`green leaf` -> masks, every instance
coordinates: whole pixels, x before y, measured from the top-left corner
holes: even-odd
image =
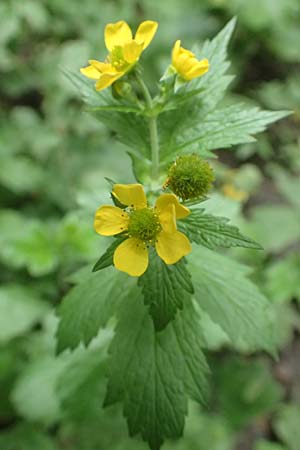
[[[86,80],[82,75],[69,71],[64,71],[66,75],[81,93],[84,100],[88,107],[88,111],[108,128],[116,133],[119,140],[130,148],[129,154],[135,154],[138,158],[141,154],[147,159],[151,160],[149,139],[148,126],[143,116],[136,114],[136,110],[132,113],[132,105],[127,107],[123,105],[121,109],[119,105],[111,94],[110,89],[107,89],[100,92],[96,91],[93,83],[89,80]]]
[[[268,125],[281,119],[289,115],[291,112],[283,111],[274,112],[268,111],[262,111],[257,107],[251,108],[245,107],[242,103],[229,106],[223,107],[204,115],[197,115],[189,123],[189,125],[183,133],[177,134],[176,145],[174,153],[182,150],[188,147],[189,151],[196,150],[201,146],[208,150],[228,148],[238,144],[252,142],[256,141],[253,135],[264,131]]]
[[[10,284],[4,285],[0,288],[0,342],[5,342],[15,337],[19,336],[28,331],[44,316],[48,309],[46,304],[42,302],[40,298],[32,290],[25,286],[14,284]]]
[[[149,306],[149,311],[152,317],[156,330],[162,330],[174,317],[178,309],[183,309],[184,305],[189,302],[194,291],[190,275],[186,267],[186,263],[184,259],[173,265],[166,265],[158,256],[155,251],[150,251],[150,263],[144,275],[139,278],[139,284],[142,288],[145,304]]]
[[[257,206],[251,210],[249,229],[251,233],[258,241],[262,243],[265,249],[270,252],[279,252],[288,246],[299,240],[300,236],[300,212],[295,208],[288,205],[281,204],[265,205],[267,204]]]
[[[256,249],[263,249],[260,245],[250,238],[242,234],[237,227],[228,224],[229,219],[221,217],[219,217],[204,213],[204,209],[191,209],[191,215],[178,223],[178,228],[187,234],[190,240],[198,244],[203,245],[208,248],[214,250],[219,246],[228,248],[229,247],[242,247]]]
[[[192,277],[195,290],[195,297],[201,307],[210,317],[212,321],[217,323],[227,334],[235,348],[247,349],[251,351],[261,349],[274,353],[274,334],[270,303],[259,291],[256,287],[246,276],[250,270],[226,257],[218,254],[203,247],[194,247],[189,259],[189,267]]]
[[[82,342],[86,347],[92,339],[97,335],[100,328],[105,326],[107,322],[114,314],[117,306],[128,294],[135,280],[112,268],[108,268],[98,273],[91,273],[87,275],[81,283],[69,291],[62,301],[58,309],[58,315],[60,319],[57,335],[57,350],[60,352],[67,348],[74,349]]]
[[[300,276],[300,256],[296,253],[291,253],[283,259],[274,262],[266,268],[266,290],[272,300],[277,303],[290,301],[294,298],[300,300],[300,286],[299,282]]]
[[[229,63],[226,59],[227,57],[227,46],[235,25],[235,19],[232,19],[216,37],[211,41],[206,41],[201,50],[196,48],[196,53],[199,58],[209,58],[210,69],[204,76],[187,83],[178,94],[170,98],[169,102],[165,107],[164,112],[159,117],[159,124],[161,147],[161,153],[167,161],[173,157],[169,153],[172,152],[173,142],[175,146],[176,135],[182,134],[187,128],[189,129],[193,126],[190,119],[194,116],[196,122],[199,114],[213,110],[223,97],[226,90],[233,77],[225,74],[229,67]],[[197,94],[175,111],[166,111],[169,103],[172,108],[178,97],[186,100],[191,93]]]
[[[47,425],[53,424],[61,417],[61,412],[59,399],[56,393],[56,384],[60,375],[64,371],[66,364],[66,359],[56,358],[49,356],[45,356],[29,364],[18,379],[11,396],[14,406],[19,414],[29,421],[41,423]]]
[[[99,259],[93,268],[93,272],[95,272],[103,269],[112,265],[113,265],[113,256],[116,249],[124,239],[125,238],[116,238],[101,257]]]
[[[231,63],[227,59],[227,51],[228,45],[236,24],[236,19],[232,18],[227,24],[211,41],[209,40],[205,41],[201,49],[195,50],[199,59],[206,58],[209,60],[210,68],[205,76],[197,78],[190,85],[191,89],[203,89],[199,97],[204,109],[211,110],[218,104],[223,97],[228,86],[234,77],[230,75],[225,75]]]
[[[124,414],[127,419],[129,430],[131,436],[141,433],[143,439],[148,442],[152,450],[159,449],[165,438],[179,438],[183,432],[185,417],[187,413],[187,395],[198,401],[204,401],[207,389],[206,374],[208,370],[205,359],[201,351],[203,341],[199,325],[199,321],[192,304],[187,305],[163,331],[156,333],[147,309],[143,304],[141,293],[137,289],[134,295],[127,299],[121,311],[114,339],[110,348],[111,353],[108,384],[105,402],[106,406],[122,400]]]
[[[291,404],[282,406],[277,417],[274,422],[274,426],[276,433],[280,438],[287,446],[289,450],[299,450],[300,434],[300,430],[299,426],[300,420],[300,408],[299,404]]]
[[[234,356],[222,360],[216,358],[215,364],[212,369],[214,380],[213,384],[217,387],[218,405],[228,423],[236,430],[238,430],[248,425],[254,420],[258,419],[274,409],[280,401],[283,395],[283,390],[281,386],[272,376],[270,368],[265,360],[244,360],[239,356]]]

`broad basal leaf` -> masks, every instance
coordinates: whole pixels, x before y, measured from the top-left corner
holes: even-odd
[[[205,377],[208,370],[206,362],[201,349],[203,342],[198,317],[191,303],[185,307],[167,327],[161,332],[156,332],[140,292],[137,288],[135,295],[128,299],[122,308],[114,339],[110,348],[111,357],[110,362],[109,377],[105,405],[110,405],[118,401],[122,401],[124,414],[127,419],[130,436],[141,434],[143,439],[148,442],[152,450],[159,449],[165,438],[179,438],[183,432],[185,416],[187,412],[187,396],[203,402],[207,388]]]
[[[237,227],[228,224],[229,219],[215,216],[209,214],[205,214],[203,209],[191,209],[191,215],[178,223],[179,228],[188,235],[189,239],[194,242],[202,245],[213,250],[219,246],[224,247],[241,247],[257,249],[261,249],[262,247],[250,238],[242,234]]]
[[[187,302],[191,301],[191,295],[194,292],[191,277],[186,267],[186,263],[183,259],[173,265],[167,265],[159,258],[155,251],[150,252],[150,262],[147,270],[139,280],[139,284],[142,288],[145,304],[149,306],[149,311],[152,317],[156,329],[161,330],[173,319],[176,313],[177,309],[182,309]]]
[[[114,315],[117,304],[128,295],[134,280],[121,272],[117,272],[114,268],[108,268],[98,273],[91,273],[77,286],[72,289],[64,298],[58,310],[58,314],[60,319],[57,335],[58,344],[57,345],[58,353],[67,348],[73,349],[78,346],[80,342],[88,345],[92,338],[96,336],[100,328],[105,326],[110,317]]]
[[[248,269],[226,257],[201,247],[194,247],[189,260],[189,268],[192,275],[195,291],[195,297],[200,306],[225,332],[235,346],[251,350],[264,349],[270,352],[274,352],[274,345],[273,324],[271,312],[271,306],[267,299],[261,294],[256,286],[246,277]]]

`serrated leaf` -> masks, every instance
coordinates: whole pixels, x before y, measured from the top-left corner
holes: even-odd
[[[205,376],[208,370],[201,348],[203,342],[198,318],[192,304],[187,305],[162,332],[156,333],[150,316],[143,302],[141,294],[137,288],[135,295],[127,299],[121,311],[114,339],[110,348],[111,353],[108,384],[105,405],[110,405],[118,401],[122,401],[124,414],[127,419],[130,436],[141,434],[143,439],[148,442],[152,450],[158,450],[162,444],[165,438],[179,438],[183,432],[185,416],[187,412],[187,395],[198,401],[203,401],[207,390],[206,380]]]
[[[139,279],[139,284],[142,288],[145,304],[149,306],[149,311],[152,317],[156,330],[162,330],[174,317],[178,309],[181,310],[187,302],[191,301],[191,295],[194,292],[191,277],[186,267],[186,263],[183,259],[174,265],[168,265],[163,262],[153,250],[150,254],[150,261],[146,272]]]
[[[144,158],[151,160],[148,127],[144,117],[131,111],[131,107],[122,107],[120,110],[120,106],[111,94],[109,88],[100,92],[95,90],[94,84],[79,74],[64,70],[65,74],[80,91],[84,100],[88,107],[89,112],[111,130],[115,132],[119,140],[130,148],[130,154],[135,154],[138,158],[142,153]]]
[[[101,257],[99,259],[93,268],[93,272],[95,272],[103,269],[112,265],[113,265],[113,256],[116,249],[124,239],[125,238],[116,238]]]
[[[258,289],[247,277],[249,269],[233,261],[227,257],[211,251],[203,247],[194,247],[189,259],[189,268],[192,275],[195,292],[195,297],[201,307],[210,317],[212,321],[217,323],[226,333],[235,347],[247,349],[251,351],[261,349],[274,353],[275,343],[271,305]]]
[[[229,219],[208,214],[205,214],[203,209],[191,209],[191,215],[178,223],[179,229],[186,233],[191,241],[213,250],[220,246],[225,248],[232,247],[242,247],[256,249],[263,249],[260,245],[250,238],[242,234],[237,227],[228,224]]]
[[[185,132],[177,135],[178,136],[174,152],[181,151],[186,148],[197,150],[199,146],[203,147],[207,150],[228,148],[234,145],[251,142],[255,141],[254,135],[265,130],[268,125],[288,116],[291,112],[283,111],[274,112],[261,110],[257,107],[251,108],[246,107],[242,104],[236,104],[215,110],[202,116],[197,116],[190,122],[188,127]]]
[[[119,302],[128,295],[134,280],[121,272],[117,272],[114,268],[107,268],[99,273],[94,273],[88,274],[84,280],[77,286],[72,289],[64,298],[58,309],[58,314],[60,320],[57,332],[57,351],[60,352],[67,348],[74,349],[82,342],[86,346],[97,335],[100,328],[105,326],[108,320],[115,314],[115,310]]]

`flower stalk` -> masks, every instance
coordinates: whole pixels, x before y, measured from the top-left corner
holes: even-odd
[[[152,181],[157,181],[159,177],[159,144],[157,126],[157,114],[154,114],[153,109],[153,100],[149,91],[145,83],[138,73],[136,71],[135,75],[138,83],[141,89],[146,103],[147,109],[149,113],[148,118],[148,123],[150,138],[151,155],[152,169]]]

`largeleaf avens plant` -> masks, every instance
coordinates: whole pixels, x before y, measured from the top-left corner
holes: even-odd
[[[158,24],[152,21],[141,22],[134,37],[128,23],[121,21],[106,26],[104,36],[108,54],[103,63],[93,58],[79,73],[67,73],[80,91],[90,113],[115,132],[116,137],[126,146],[131,159],[136,184],[124,184],[123,179],[111,183],[111,204],[100,205],[95,214],[94,227],[100,239],[107,239],[107,249],[89,273],[84,272],[79,284],[69,291],[59,307],[58,351],[76,348],[81,342],[87,347],[102,327],[115,325],[114,335],[109,348],[107,389],[104,406],[121,401],[131,437],[139,433],[153,450],[159,449],[165,438],[179,438],[183,433],[189,398],[200,403],[206,403],[208,366],[203,352],[207,346],[202,327],[202,314],[206,314],[227,336],[233,347],[275,352],[272,323],[267,300],[247,277],[248,269],[215,251],[220,247],[242,247],[261,249],[260,245],[244,235],[224,218],[206,213],[205,202],[214,181],[213,171],[207,159],[214,156],[212,151],[255,140],[253,134],[263,131],[267,125],[285,116],[287,112],[269,112],[235,103],[221,103],[232,77],[226,74],[229,64],[226,59],[227,46],[235,23],[233,19],[215,38],[192,51],[182,48],[180,39],[174,44],[169,65],[159,81],[157,94],[153,97],[143,79],[142,55],[156,35]]]

